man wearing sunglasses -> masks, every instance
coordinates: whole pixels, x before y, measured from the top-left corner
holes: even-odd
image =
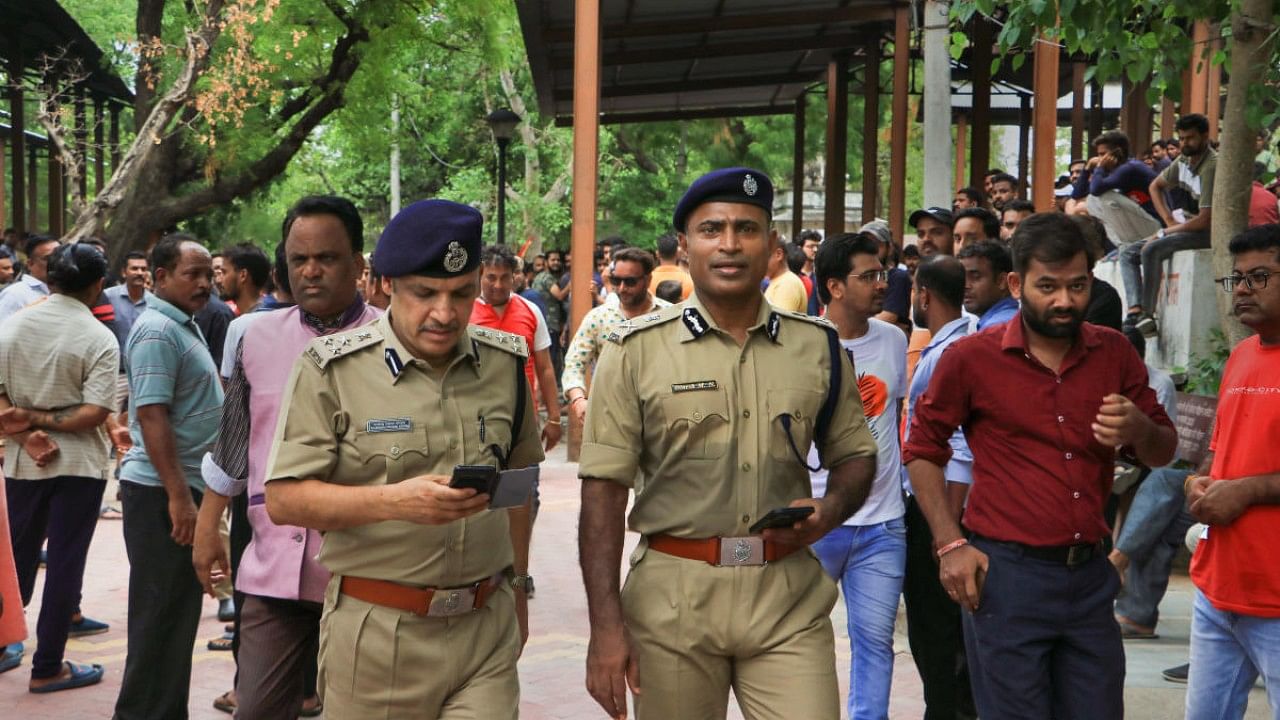
[[[1186,705],[1188,719],[1242,717],[1254,680],[1262,673],[1273,713],[1280,712],[1280,565],[1273,561],[1275,544],[1280,540],[1280,456],[1275,451],[1275,440],[1280,434],[1280,373],[1275,372],[1280,358],[1280,225],[1270,224],[1248,229],[1231,240],[1232,274],[1219,281],[1231,295],[1234,315],[1255,333],[1234,348],[1224,368],[1210,452],[1197,472],[1186,479],[1187,505],[1197,520],[1207,524],[1191,562],[1191,577],[1197,588],[1192,614],[1190,671]]]
[[[609,280],[615,291],[608,301],[590,310],[572,339],[565,356],[565,367],[561,380],[573,419],[579,423],[583,422],[587,406],[586,375],[599,356],[605,336],[622,323],[670,304],[654,297],[649,290],[656,261],[649,252],[636,248],[624,248],[613,252]]]

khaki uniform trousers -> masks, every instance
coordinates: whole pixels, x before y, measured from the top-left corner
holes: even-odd
[[[320,630],[318,687],[327,720],[514,720],[518,717],[519,687],[516,665],[520,649],[520,635],[512,590],[505,583],[480,610],[454,617],[424,617],[364,602],[338,593],[339,577],[333,577],[328,586]]]
[[[635,699],[637,720],[721,720],[726,716],[729,690],[732,686],[746,720],[838,720],[840,713],[832,626],[829,617],[839,593],[811,551],[801,551],[763,567],[717,567],[648,550],[633,567],[622,590],[622,604],[633,647],[638,656],[641,693]]]

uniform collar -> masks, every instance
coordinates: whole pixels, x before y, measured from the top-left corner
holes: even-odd
[[[400,341],[391,323],[391,315],[389,310],[377,320],[378,328],[383,337],[383,360],[392,380],[393,385],[397,383],[410,365],[418,365],[423,372],[431,370],[430,364],[414,356]],[[446,373],[461,361],[469,360],[468,365],[478,373],[480,361],[478,344],[468,331],[463,333],[456,346],[457,355],[451,360],[445,371]]]
[[[681,321],[684,327],[680,338],[681,342],[696,340],[713,331],[725,333],[714,321],[710,313],[701,302],[696,289],[682,306]],[[755,323],[748,330],[748,334],[762,331],[774,344],[780,344],[781,316],[762,296]]]

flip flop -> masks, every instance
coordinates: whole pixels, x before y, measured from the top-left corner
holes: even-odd
[[[29,693],[42,694],[78,688],[97,684],[102,680],[104,673],[103,666],[98,664],[79,665],[66,660],[65,664],[71,673],[68,677],[59,681],[37,687],[29,687]]]
[[[16,643],[2,648],[3,652],[0,652],[0,673],[14,669],[20,665],[24,652],[24,647],[22,643]]]
[[[232,633],[225,633],[223,636],[209,640],[207,643],[207,649],[210,651],[232,651],[233,638]]]
[[[1143,628],[1129,621],[1117,618],[1117,622],[1120,628],[1122,640],[1141,640],[1158,639],[1159,636],[1154,631]]]
[[[237,703],[234,697],[234,690],[230,690],[214,699],[213,704],[214,708],[225,713],[234,714],[237,707]]]
[[[119,520],[123,518],[122,512],[118,509],[111,506],[106,506],[100,512],[99,519],[110,520]]]
[[[302,708],[299,712],[299,717],[309,718],[312,717],[316,717],[322,714],[324,708],[323,703],[317,703],[313,708]]]

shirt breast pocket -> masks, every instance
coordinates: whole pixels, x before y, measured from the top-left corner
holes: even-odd
[[[408,478],[428,472],[431,467],[429,460],[429,446],[425,428],[416,427],[408,431],[371,433],[363,430],[358,431],[354,439],[354,444],[366,473],[379,473],[384,476],[386,484],[396,483]]]
[[[666,425],[667,441],[667,451],[670,455],[693,460],[720,458],[727,452],[730,434],[729,412],[723,390],[675,394],[662,398],[661,403]]]
[[[774,389],[767,392],[767,409],[770,426],[770,457],[777,461],[794,461],[798,452],[800,458],[806,458],[814,438],[816,417],[825,398],[823,394],[812,390],[798,389]],[[792,441],[796,449],[793,453]]]

